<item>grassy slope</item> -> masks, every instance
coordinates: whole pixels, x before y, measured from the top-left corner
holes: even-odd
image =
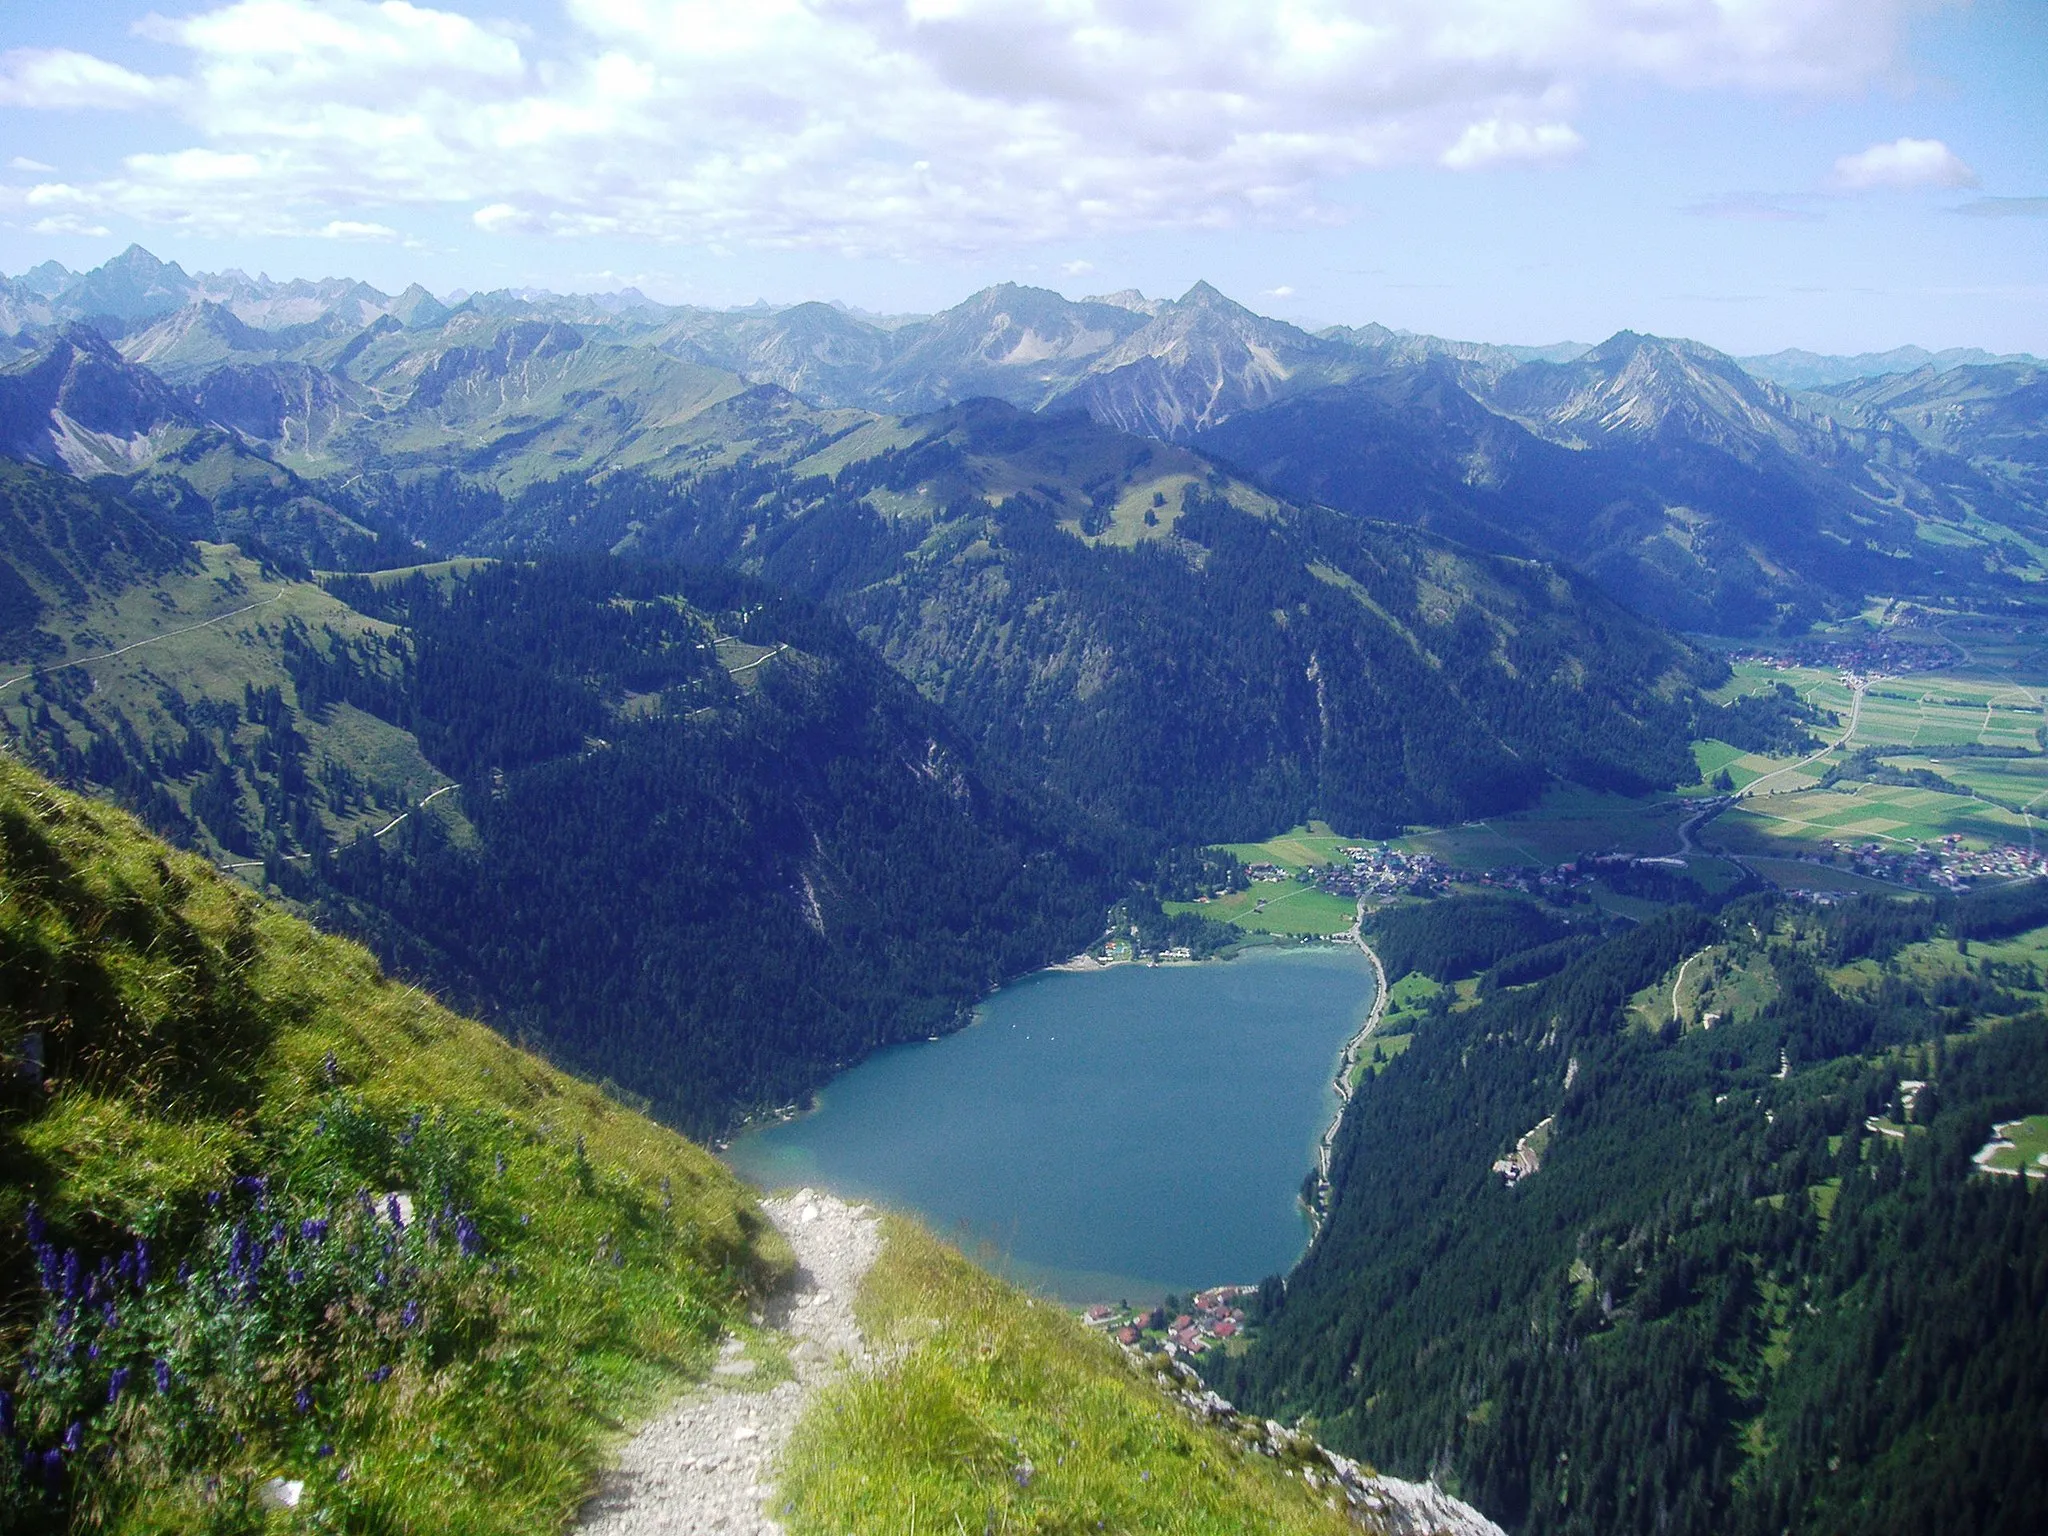
[[[79,751],[89,747],[94,727],[111,735],[127,725],[143,743],[178,740],[184,731],[165,706],[165,688],[189,705],[243,705],[246,687],[277,688],[288,705],[299,703],[281,645],[284,625],[297,620],[317,638],[325,629],[349,640],[396,634],[394,627],[359,615],[314,584],[282,578],[227,545],[197,544],[185,565],[158,574],[154,581],[123,586],[110,581],[81,595],[55,615],[72,638],[60,653],[32,658],[55,670],[46,684],[25,676],[31,657],[12,655],[0,638],[0,722],[17,742],[32,734],[36,706],[42,702]],[[295,724],[308,743],[307,761],[317,778],[328,761],[348,768],[363,793],[342,810],[323,799],[322,822],[337,843],[378,828],[447,781],[421,754],[416,739],[400,728],[343,704],[318,714],[299,714]],[[186,812],[200,774],[159,781],[167,794]],[[432,813],[466,837],[458,797],[442,796]],[[195,823],[194,843],[225,859],[236,858]],[[245,719],[233,731],[244,749],[252,748],[262,729]],[[244,820],[259,829],[263,819],[254,793],[244,792]],[[72,666],[62,665],[131,646],[125,654]]]
[[[1129,1367],[1109,1340],[1086,1333],[1063,1310],[1031,1303],[907,1221],[891,1218],[885,1247],[856,1304],[870,1343],[899,1353],[875,1377],[853,1376],[823,1397],[801,1424],[788,1452],[783,1489],[787,1525],[804,1536],[836,1536],[842,1532],[1156,1532],[1190,1536],[1347,1531],[1356,1528],[1273,1462],[1245,1451],[1227,1433],[1194,1424]]]
[[[131,820],[0,761],[0,1045],[11,1065],[0,1093],[0,1369],[13,1452],[0,1459],[0,1524],[10,1528],[240,1531],[264,1527],[251,1492],[273,1475],[305,1480],[305,1502],[335,1529],[524,1532],[552,1528],[581,1495],[618,1426],[674,1381],[702,1372],[719,1334],[787,1260],[745,1192],[704,1152],[380,975],[364,950],[314,931],[147,837]],[[399,1231],[359,1199],[408,1191],[416,1217]],[[43,1084],[19,1069],[40,1034]],[[33,1477],[15,1482],[23,1452],[35,1456]]]

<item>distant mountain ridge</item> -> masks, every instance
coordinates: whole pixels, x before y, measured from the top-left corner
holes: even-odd
[[[1857,359],[1765,358],[1790,378],[1904,367],[1801,391],[1700,343],[1621,332],[1596,345],[1492,346],[1364,326],[1308,330],[1252,312],[1204,282],[1167,301],[1129,291],[1076,301],[1048,289],[999,283],[931,317],[869,316],[825,302],[719,310],[657,304],[637,292],[574,296],[508,290],[437,298],[416,286],[394,297],[349,279],[280,283],[235,272],[194,276],[135,247],[89,274],[46,265],[0,284],[0,317],[18,326],[0,366],[0,440],[8,454],[89,474],[156,474],[175,455],[236,456],[235,481],[268,459],[285,475],[376,496],[440,548],[449,520],[417,510],[424,482],[464,496],[633,467],[683,483],[738,462],[795,464],[844,441],[823,468],[910,445],[922,430],[911,419],[985,396],[1030,412],[1079,411],[1120,432],[1218,454],[1280,496],[1433,530],[1475,546],[1573,563],[1641,612],[1724,633],[1806,624],[1875,592],[2012,594],[2036,578],[2033,548],[2048,540],[2048,426],[2036,363],[1909,349]]]
[[[2042,360],[2025,353],[1995,354],[1979,348],[1948,348],[1932,352],[1914,344],[1879,352],[1850,355],[1825,355],[1794,348],[1766,355],[1740,357],[1736,360],[1751,374],[1790,389],[1818,389],[1862,379],[1916,372],[1926,367],[1942,373],[1956,368],[2011,363],[2039,365]]]

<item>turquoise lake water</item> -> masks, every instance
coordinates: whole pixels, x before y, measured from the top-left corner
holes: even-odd
[[[1368,1014],[1375,982],[1369,963],[1351,947],[1252,951],[1227,962],[1033,975],[986,1000],[974,1026],[944,1039],[886,1050],[830,1083],[812,1115],[740,1136],[725,1155],[738,1172],[763,1188],[809,1185],[919,1213],[941,1234],[1012,1276],[1071,1301],[1146,1299],[1221,1282],[1249,1283],[1292,1266],[1309,1234],[1297,1193],[1337,1101],[1330,1081],[1343,1046]]]

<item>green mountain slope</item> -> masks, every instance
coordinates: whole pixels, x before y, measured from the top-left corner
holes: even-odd
[[[1693,685],[1712,665],[1568,576],[1530,562],[1475,555],[1408,532],[1286,506],[1178,448],[1129,437],[1077,415],[1045,418],[985,401],[922,420],[917,441],[852,458],[826,479],[764,469],[737,470],[681,487],[633,476],[559,486],[517,502],[501,528],[530,543],[609,546],[740,566],[773,583],[827,599],[986,750],[1101,817],[1187,842],[1254,837],[1318,814],[1363,829],[1465,817],[1527,803],[1551,774],[1614,787],[1672,783],[1691,774],[1680,750]]]
[[[882,1044],[954,1028],[971,1002],[1002,980],[1073,953],[1098,934],[1122,861],[1109,837],[1012,786],[836,621],[743,579],[589,559],[526,567],[450,566],[323,587],[264,570],[224,546],[198,546],[171,569],[145,573],[111,559],[61,614],[68,644],[49,631],[0,683],[0,715],[23,757],[70,783],[112,792],[167,834],[281,890],[511,1031],[643,1096],[671,1120],[705,1132],[800,1096],[830,1070]],[[101,503],[72,482],[53,481],[80,519]]]
[[[1407,1049],[1361,1086],[1335,1146],[1331,1214],[1250,1354],[1215,1369],[1220,1388],[1269,1412],[1313,1414],[1330,1442],[1411,1474],[1432,1469],[1491,1515],[1521,1532],[2024,1531],[2048,1499],[2048,1460],[2036,1430],[2048,1405],[2048,1210],[2035,1179],[1986,1175],[1972,1159],[1999,1123],[2048,1110],[2048,991],[2041,968],[2048,903],[2034,884],[1934,904],[1865,899],[1825,910],[1751,897],[1714,918],[1681,907],[1568,963],[1546,982],[1506,988],[1418,1023]]]
[[[709,1366],[717,1336],[787,1259],[748,1197],[709,1156],[380,974],[364,951],[316,932],[144,834],[128,819],[0,762],[0,1044],[9,1064],[0,1117],[0,1411],[0,1523],[12,1530],[253,1531],[268,1526],[257,1495],[272,1477],[304,1483],[304,1512],[337,1529],[527,1532],[557,1525],[587,1486],[619,1417]]]

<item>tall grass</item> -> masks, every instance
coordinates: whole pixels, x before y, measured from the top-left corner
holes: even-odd
[[[1196,1424],[1126,1365],[1115,1347],[1048,1302],[1032,1302],[900,1217],[887,1219],[885,1248],[857,1298],[857,1312],[868,1339],[893,1362],[873,1376],[850,1376],[821,1397],[798,1427],[785,1458],[781,1499],[784,1521],[804,1536],[1032,1533],[1146,1532],[1188,1536],[1293,1536],[1354,1530],[1348,1519],[1281,1467],[1217,1429]]]
[[[610,1441],[664,1389],[707,1369],[717,1335],[787,1265],[787,1253],[740,1187],[705,1153],[383,976],[360,948],[322,935],[152,840],[128,819],[0,762],[0,1518],[6,1529],[243,1532],[279,1523],[325,1531],[523,1533],[557,1528],[587,1488]],[[289,1514],[265,1506],[292,1483],[299,1505]]]

